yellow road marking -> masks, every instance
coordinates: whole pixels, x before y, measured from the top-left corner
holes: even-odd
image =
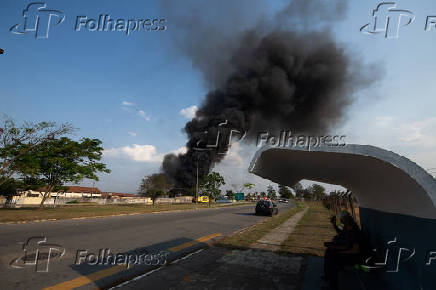
[[[44,290],[53,290],[72,289],[83,286],[108,276],[113,275],[126,269],[126,265],[118,265],[107,269],[96,272],[93,273],[86,276],[82,276],[53,286],[42,289]]]
[[[187,242],[178,246],[177,246],[167,249],[172,252],[177,252],[189,247],[190,247],[198,243],[205,242],[216,237],[221,236],[221,233],[216,233],[210,235],[201,237],[195,240]]]
[[[118,265],[110,268],[95,272],[85,276],[81,276],[77,278],[67,281],[58,284],[47,288],[43,288],[43,290],[57,290],[72,289],[80,287],[101,279],[115,274],[120,272],[126,270],[126,265]],[[192,246],[198,243],[205,242],[221,235],[221,233],[216,233],[210,235],[201,237],[193,241],[187,242],[178,246],[174,247],[167,249],[172,252],[176,252]]]

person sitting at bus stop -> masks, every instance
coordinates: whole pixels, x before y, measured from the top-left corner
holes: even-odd
[[[332,217],[331,222],[337,233],[332,242],[325,243],[326,248],[324,259],[324,277],[329,282],[331,289],[336,289],[338,284],[337,277],[339,271],[344,268],[344,266],[360,263],[362,250],[361,248],[362,240],[362,235],[359,227],[352,217],[348,212],[344,211],[339,214],[340,220],[344,227],[341,230],[336,224],[336,216]]]

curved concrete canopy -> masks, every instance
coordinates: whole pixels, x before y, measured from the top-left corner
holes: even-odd
[[[436,180],[422,168],[408,159],[393,152],[372,146],[348,144],[344,146],[332,147],[326,146],[311,148],[309,152],[306,148],[292,147],[277,147],[265,146],[258,150],[251,163],[249,171],[259,176],[280,184],[291,186],[302,179],[306,179],[340,185],[351,190],[358,200],[360,206],[385,212],[402,214],[425,218],[436,219]]]

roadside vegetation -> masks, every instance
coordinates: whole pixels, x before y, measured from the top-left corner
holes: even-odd
[[[65,183],[79,183],[85,179],[99,181],[97,173],[110,173],[105,164],[101,162],[103,150],[102,143],[99,139],[82,138],[78,140],[73,140],[65,136],[76,132],[70,123],[58,125],[53,122],[44,122],[36,123],[28,122],[18,125],[10,118],[4,117],[0,125],[0,193],[9,198],[20,193],[20,191],[45,189],[40,204],[41,209],[46,199],[50,197],[51,193],[66,190]]]
[[[297,225],[295,229],[281,246],[281,251],[297,254],[305,254],[310,255],[323,256],[325,251],[324,242],[332,240],[333,236],[336,234],[330,222],[330,213],[328,209],[323,206],[322,202],[306,202],[305,204],[310,207],[307,212]]]
[[[198,184],[198,188],[195,187],[187,189],[185,188],[175,188],[173,183],[172,185],[163,173],[157,173],[146,176],[142,179],[140,186],[138,190],[138,194],[143,197],[147,197],[152,198],[153,204],[158,197],[163,196],[169,196],[173,195],[178,191],[184,192],[191,196],[209,196],[209,204],[213,199],[217,199],[221,193],[221,187],[226,184],[222,175],[217,172],[211,172],[202,178],[201,182]],[[255,185],[246,183],[251,186],[250,188]]]
[[[128,214],[138,214],[180,210],[192,210],[213,208],[222,207],[247,205],[243,202],[238,203],[226,204],[211,204],[210,206],[207,204],[157,204],[153,205],[135,204],[104,205],[84,204],[75,204],[53,207],[48,207],[42,211],[37,208],[0,208],[0,223],[9,222],[16,222],[42,220],[80,218],[106,216]]]
[[[249,248],[252,244],[260,239],[270,231],[283,223],[297,213],[303,210],[307,206],[303,203],[297,203],[297,206],[290,209],[277,215],[267,219],[255,225],[234,234],[223,238],[217,241],[216,245],[228,247],[233,248]]]

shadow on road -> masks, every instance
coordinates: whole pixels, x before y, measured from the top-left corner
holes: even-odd
[[[188,238],[179,238],[143,247],[124,252],[116,252],[108,248],[104,248],[104,241],[100,249],[85,249],[77,250],[74,261],[71,268],[82,276],[86,276],[91,280],[93,280],[93,284],[100,289],[105,289],[121,283],[168,264],[170,262],[189,253],[203,248],[206,244],[196,242]],[[185,245],[187,247],[173,252],[168,249],[181,245]]]
[[[255,216],[255,214],[250,212],[251,213],[244,212],[240,212],[242,213],[232,213],[236,215],[251,216]]]

